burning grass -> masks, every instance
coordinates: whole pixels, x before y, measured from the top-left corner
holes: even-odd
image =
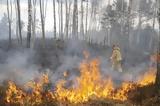
[[[80,76],[78,76],[75,80],[76,83],[74,84],[70,87],[65,87],[66,82],[65,80],[61,80],[57,83],[55,87],[52,87],[52,86],[49,80],[48,74],[42,74],[38,79],[30,81],[23,86],[19,86],[15,83],[11,81],[8,82],[8,86],[6,90],[4,90],[5,92],[4,97],[1,99],[5,105],[12,105],[33,106],[41,106],[48,105],[46,106],[62,105],[66,106],[67,105],[81,105],[79,106],[96,105],[96,103],[98,103],[107,106],[111,106],[114,100],[114,102],[121,103],[126,102],[129,98],[129,93],[139,87],[144,87],[155,82],[155,75],[156,71],[154,68],[150,68],[148,72],[147,72],[142,76],[140,76],[139,80],[136,82],[123,82],[119,87],[115,87],[115,85],[113,81],[112,82],[112,78],[108,77],[106,79],[102,78],[100,71],[99,65],[100,65],[99,59],[89,59],[89,54],[85,52],[85,58],[80,65],[79,69],[80,71]],[[65,72],[64,77],[67,77],[68,73],[67,75]]]

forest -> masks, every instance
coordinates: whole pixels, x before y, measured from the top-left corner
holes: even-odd
[[[0,106],[159,106],[160,104],[160,0],[0,0]]]

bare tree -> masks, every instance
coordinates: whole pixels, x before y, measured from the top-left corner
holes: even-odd
[[[59,38],[61,35],[61,31],[62,33],[61,28],[61,14],[60,13],[61,9],[60,4],[60,0],[57,0],[58,4],[58,9],[59,21]]]
[[[152,15],[153,19],[152,28],[153,30],[152,31],[154,34],[155,26],[156,19],[157,11],[157,0],[155,0],[155,2],[153,4],[153,17]],[[151,51],[152,50],[153,38],[152,36],[149,43],[149,47]]]
[[[22,35],[21,28],[22,30],[21,18],[20,5],[20,0],[17,0],[17,9],[18,21],[19,32],[20,42],[21,46],[22,44]]]
[[[48,0],[46,0],[46,2],[43,1],[45,0],[40,0],[40,8],[41,22],[42,33],[43,47],[45,47],[45,20],[46,16],[47,4]]]
[[[66,0],[65,5],[66,3],[66,16],[65,29],[66,38],[68,38],[69,30],[69,21],[70,9],[69,11],[70,7],[70,3],[68,3],[68,0]]]
[[[54,17],[53,15],[54,19],[54,38],[57,38],[56,31],[57,27],[56,29],[56,23],[57,25],[56,20],[56,9],[55,5],[56,1],[54,0],[53,1],[53,11]]]
[[[31,44],[32,48],[34,48],[35,41],[36,31],[36,10],[37,0],[32,0],[32,40],[33,38],[32,42],[32,46]]]
[[[30,48],[31,38],[31,36],[32,32],[31,34],[32,24],[32,5],[31,0],[28,0],[28,25],[27,38],[27,48]]]
[[[84,12],[83,1],[85,0],[81,0],[81,24],[80,31],[83,38],[84,38],[84,21],[83,23],[84,17]]]
[[[89,11],[88,7],[88,3],[89,5],[88,0],[86,0],[86,17],[85,30],[85,34],[87,37],[88,25],[88,9]]]
[[[73,16],[72,18],[72,13],[71,9],[72,1],[70,0],[69,1],[68,14],[68,38],[70,33],[71,35],[72,31],[72,20]]]
[[[124,0],[121,0],[122,4],[121,2],[121,35],[125,35],[124,34],[123,32],[125,31],[123,31],[124,29]]]
[[[17,3],[16,2],[18,1],[14,0],[15,8],[16,12],[15,10],[16,20],[15,18],[16,22],[16,35],[18,42],[19,44],[20,42],[19,37],[19,33],[18,20],[18,16],[17,7]]]
[[[77,0],[74,0],[73,14],[73,21],[72,25],[73,23],[72,28],[72,36],[75,38],[79,37],[78,36],[78,11]]]
[[[8,25],[9,29],[9,47],[11,47],[11,31],[12,17],[12,1],[10,0],[10,3],[9,0],[7,0],[7,9],[8,19],[9,27]]]
[[[62,0],[60,1],[61,13],[61,37],[63,40],[63,1]]]
[[[128,12],[127,19],[127,34],[126,34],[128,38],[128,41],[131,47],[131,37],[130,33],[131,21],[131,11],[132,7],[131,9],[132,5],[132,0],[129,0]]]

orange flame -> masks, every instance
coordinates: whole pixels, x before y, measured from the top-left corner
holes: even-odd
[[[100,63],[99,59],[95,59],[89,60],[89,53],[85,52],[84,51],[85,56],[85,60],[81,63],[79,68],[80,70],[80,76],[76,78],[75,83],[76,81],[76,84],[70,88],[66,88],[65,86],[66,82],[65,80],[61,80],[57,83],[55,92],[52,92],[49,90],[46,91],[47,98],[51,101],[56,99],[60,102],[67,101],[73,103],[80,103],[89,101],[91,99],[96,99],[100,98],[116,100],[124,101],[128,99],[128,97],[127,93],[131,90],[135,89],[137,87],[142,87],[155,82],[155,74],[156,70],[155,69],[151,69],[146,73],[142,76],[140,78],[137,83],[129,82],[123,82],[121,86],[117,88],[115,88],[112,78],[108,77],[105,79],[102,78],[99,67]],[[30,104],[30,105],[39,104],[43,102],[43,99],[44,85],[50,83],[49,81],[48,74],[44,74],[40,77],[39,82],[31,81],[26,84],[25,87],[32,89],[32,93],[30,94],[17,88],[17,87],[14,83],[10,81],[8,84],[9,86],[6,92],[6,99],[7,103],[17,103],[24,104],[26,101],[31,103]]]

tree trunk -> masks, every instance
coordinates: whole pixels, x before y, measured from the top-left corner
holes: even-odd
[[[128,45],[128,50],[129,48],[130,46],[131,48],[131,36],[130,32],[131,24],[131,16],[130,18],[131,13],[132,1],[133,0],[129,0],[128,12],[127,19],[128,17],[127,22],[127,31]]]
[[[78,19],[78,15],[77,4],[77,0],[74,0],[74,4],[73,15],[73,21],[72,32],[72,36],[75,38],[79,37],[78,36],[78,24],[77,23]]]
[[[89,21],[88,30],[92,30],[92,24],[91,26],[94,16],[94,2],[96,1],[91,1],[91,6],[90,19]]]
[[[19,30],[18,32],[19,28],[18,30],[18,13],[19,12],[15,11],[16,19],[15,18],[16,22],[16,35],[18,43],[20,43],[19,36],[19,32],[18,34]],[[17,5],[16,0],[14,0],[15,8],[16,11],[17,9]]]
[[[45,47],[45,17],[46,13],[45,15],[46,11],[46,7],[43,5],[45,5],[43,0],[43,2],[42,4],[42,0],[40,0],[40,8],[41,22],[42,34],[42,38],[43,42],[42,40],[43,44],[43,47]]]
[[[157,0],[156,0],[154,4],[153,11],[153,17],[152,30],[153,28],[152,33],[154,34],[155,27],[156,18],[157,12],[156,14],[157,10]],[[153,36],[152,34],[149,44],[149,49],[152,50],[154,50],[152,48],[154,35]]]
[[[57,0],[58,2],[58,9],[59,21],[59,39],[61,36],[61,20],[60,7],[60,2],[61,1]]]
[[[81,25],[80,29],[81,35],[83,38],[84,40],[84,26],[83,22],[84,18],[84,13],[83,4],[83,0],[81,0]]]
[[[30,48],[34,48],[35,41],[36,31],[36,8],[37,0],[33,0],[33,4],[32,2],[33,6],[33,9],[32,14],[33,14],[32,27],[32,39],[33,39],[32,43],[32,47]]]
[[[66,0],[65,5],[66,3],[66,25],[64,26],[66,26],[65,30],[66,38],[68,38],[69,25],[69,11],[68,0]]]
[[[12,17],[10,13],[10,8],[9,8],[9,1],[7,0],[7,13],[8,13],[8,23],[9,23],[9,26],[8,27],[9,27],[9,49],[11,47],[11,17]],[[11,9],[11,12],[12,12],[12,9]],[[12,4],[10,4],[11,6]],[[12,8],[12,7],[11,7]]]
[[[88,25],[88,0],[86,0],[87,4],[86,5],[86,18],[85,29],[86,29],[85,32],[86,37],[87,37]]]
[[[31,29],[32,25],[32,5],[31,0],[28,0],[28,25],[27,38],[27,48],[30,48],[31,40],[31,31],[32,27]]]
[[[20,5],[20,0],[17,0],[17,9],[18,13],[17,11],[18,15],[18,19],[19,31],[20,43],[22,46],[22,34],[21,29],[22,27],[21,22],[21,18]]]
[[[124,35],[124,0],[122,0],[121,11],[121,35]]]
[[[53,8],[54,20],[54,38],[56,39],[57,38],[56,31],[56,23],[57,25],[56,20],[56,6],[55,8],[56,4],[55,6],[55,0],[53,0]]]
[[[72,24],[71,26],[72,22],[72,17],[73,19],[71,9],[72,2],[69,0],[69,4],[68,15],[68,38],[71,36],[69,36],[72,32]]]
[[[64,38],[63,33],[64,32],[63,29],[63,1],[61,0],[61,38],[63,39]]]

